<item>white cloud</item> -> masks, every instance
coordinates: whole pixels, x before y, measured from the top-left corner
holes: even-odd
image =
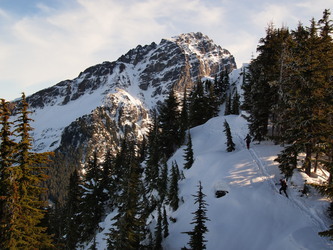
[[[278,25],[301,19],[305,22],[311,18],[303,19],[301,14],[311,12],[309,5],[310,1],[291,1],[281,0],[278,4],[272,0],[239,1],[221,0],[144,0],[140,1],[132,0],[58,0],[59,6],[51,6],[45,2],[37,4],[38,13],[34,15],[30,14],[19,18],[0,9],[0,28],[1,34],[5,34],[0,41],[0,98],[7,90],[9,94],[8,82],[16,92],[3,97],[10,98],[18,95],[22,90],[30,94],[44,87],[48,87],[62,80],[74,78],[81,71],[90,66],[107,60],[113,61],[126,52],[139,44],[144,45],[154,41],[158,43],[160,39],[192,31],[200,31],[212,38],[216,43],[226,48],[235,56],[238,63],[249,60],[251,53],[255,51],[258,40],[263,35],[268,22],[272,20]],[[301,9],[301,13],[296,8]]]
[[[0,44],[6,49],[0,58],[0,65],[2,65],[1,88],[8,82],[17,83],[17,88],[23,90],[34,85],[44,83],[54,84],[58,81],[75,76],[86,67],[107,60],[115,60],[124,53],[139,44],[145,44],[180,33],[192,31],[198,31],[202,28],[219,23],[221,19],[221,8],[212,9],[203,1],[197,0],[193,1],[185,0],[135,1],[99,0],[95,1],[79,0],[70,8],[59,10],[43,4],[37,4],[38,9],[43,13],[41,15],[29,16],[14,20],[6,26],[10,31],[7,33],[8,41]],[[0,16],[6,16],[5,12]]]
[[[261,11],[257,13],[253,13],[251,19],[254,25],[258,27],[262,27],[263,25],[267,26],[267,24],[272,23],[273,23],[278,26],[285,25],[286,20],[293,16],[292,15],[289,10],[289,8],[285,5],[271,4],[267,4]]]
[[[8,19],[9,17],[9,15],[5,12],[7,11],[5,11],[0,8],[0,18],[3,19]]]
[[[307,18],[306,20],[302,20],[303,22],[304,23],[308,21],[313,17],[317,20],[321,18],[323,13],[324,9],[330,9],[332,14],[333,10],[333,0],[305,0],[303,1],[299,1],[299,2],[295,4],[295,8],[298,9],[302,10],[303,14],[303,17],[305,14]],[[331,18],[332,20],[332,15]]]

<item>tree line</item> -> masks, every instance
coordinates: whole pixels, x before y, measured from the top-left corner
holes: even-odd
[[[287,179],[291,177],[296,168],[302,154],[304,154],[302,167],[307,175],[311,175],[312,171],[316,172],[319,166],[328,171],[329,176],[325,185],[316,187],[326,196],[333,198],[333,119],[333,47],[332,36],[333,26],[329,10],[325,9],[320,20],[311,19],[309,27],[299,23],[296,29],[292,30],[286,27],[275,28],[273,24],[268,26],[265,37],[261,39],[257,49],[258,55],[251,63],[245,72],[245,80],[243,84],[244,96],[244,102],[241,107],[248,112],[249,129],[253,138],[259,142],[267,138],[272,139],[279,143],[284,145],[284,149],[278,156],[276,160],[279,164],[280,169]],[[333,237],[333,227],[331,230],[321,234]]]
[[[168,224],[176,219],[167,217],[167,209],[177,210],[182,199],[178,194],[178,182],[185,177],[175,161],[169,168],[167,161],[178,148],[185,144],[184,157],[185,161],[184,169],[191,168],[194,158],[190,128],[202,124],[219,113],[219,105],[228,99],[229,81],[227,74],[222,73],[219,80],[216,76],[215,81],[198,82],[188,95],[186,89],[181,99],[172,88],[164,103],[155,110],[150,131],[142,142],[138,142],[130,133],[125,132],[123,140],[116,153],[109,150],[100,158],[95,150],[91,149],[92,154],[84,156],[80,149],[67,149],[63,152],[47,153],[36,153],[32,151],[31,123],[29,107],[24,93],[15,110],[17,119],[13,122],[10,121],[11,112],[9,103],[1,99],[0,114],[1,137],[0,180],[0,225],[1,249],[29,248],[50,249],[73,249],[90,241],[92,249],[96,248],[96,234],[100,229],[99,224],[107,213],[114,212],[112,229],[106,236],[109,249],[137,249],[144,247],[151,249],[161,249],[163,238],[168,237]],[[58,176],[57,180],[48,181],[47,173]]]
[[[61,204],[56,204],[49,216],[50,231],[55,235],[55,243],[59,248],[71,249],[88,242],[93,242],[91,248],[96,249],[96,234],[100,229],[99,224],[107,213],[113,214],[111,231],[105,235],[109,249],[162,249],[162,239],[168,236],[168,225],[175,222],[176,218],[167,217],[167,210],[177,210],[182,199],[179,195],[179,181],[185,178],[183,172],[179,170],[178,162],[173,162],[169,167],[167,161],[180,146],[185,145],[184,154],[184,169],[190,169],[194,161],[191,134],[189,128],[202,124],[212,117],[217,115],[220,101],[215,95],[215,84],[207,81],[199,83],[188,96],[185,89],[183,99],[176,96],[175,92],[172,88],[167,98],[154,113],[150,131],[143,141],[139,143],[130,132],[126,133],[117,153],[108,151],[102,157],[98,157],[96,151],[86,159],[82,166],[78,166],[71,175],[67,196]]]

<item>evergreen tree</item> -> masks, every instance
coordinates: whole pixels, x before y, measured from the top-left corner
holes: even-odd
[[[111,204],[120,202],[120,197],[127,179],[128,172],[129,152],[129,146],[126,137],[125,137],[121,143],[121,147],[115,158],[113,169],[111,175],[110,190],[113,190],[112,196],[110,202],[110,209],[111,211],[115,207]]]
[[[197,126],[203,124],[211,118],[217,116],[219,109],[219,100],[216,95],[216,91],[213,84],[208,80],[203,83],[200,80],[197,84],[193,89],[189,96],[189,127]]]
[[[224,115],[227,116],[225,115],[230,115],[231,113],[231,95],[229,95],[231,94],[227,95],[225,103],[225,108]]]
[[[79,240],[80,231],[78,228],[80,224],[80,216],[78,216],[80,210],[75,209],[80,205],[74,205],[75,201],[70,201],[72,194],[70,194],[75,188],[71,183],[72,177],[75,171],[79,171],[81,167],[82,153],[81,148],[66,147],[66,149],[56,150],[54,156],[50,159],[52,160],[48,166],[47,173],[50,177],[47,181],[48,193],[48,199],[52,201],[53,206],[50,206],[48,211],[44,220],[45,225],[48,227],[48,234],[54,235],[53,236],[55,248],[62,249],[68,246],[74,246]],[[71,216],[69,211],[75,211],[75,217]],[[68,237],[72,239],[70,242],[66,240]],[[77,195],[81,198],[82,192]],[[69,209],[72,205],[73,202],[73,208]],[[81,190],[81,186],[77,189]],[[68,235],[73,233],[73,236]]]
[[[226,135],[227,139],[226,146],[227,144],[227,152],[231,152],[235,150],[235,145],[232,138],[231,131],[230,127],[227,121],[225,119],[224,126],[224,131]]]
[[[179,203],[179,195],[178,197],[179,188],[178,184],[179,178],[179,170],[177,164],[173,162],[171,172],[170,182],[169,193],[169,200],[171,208],[175,211],[178,209]]]
[[[15,123],[15,132],[20,140],[17,145],[15,153],[15,166],[10,168],[11,175],[15,178],[9,180],[13,183],[9,186],[13,187],[11,198],[6,201],[11,210],[11,221],[7,228],[10,233],[8,241],[6,243],[6,248],[13,249],[28,249],[32,246],[40,249],[53,247],[51,236],[46,233],[47,228],[40,225],[41,221],[44,217],[46,204],[46,201],[41,198],[46,191],[42,186],[47,177],[44,172],[46,168],[41,164],[46,164],[49,159],[50,153],[31,153],[32,143],[32,139],[30,133],[32,129],[29,122],[33,121],[29,118],[28,104],[23,93],[20,105],[18,112],[18,117]]]
[[[280,169],[282,174],[284,174],[284,175],[287,180],[291,178],[293,174],[294,169],[296,169],[297,165],[297,156],[298,154],[296,149],[295,146],[292,145],[283,150],[278,156],[275,160],[276,161],[280,163],[279,165],[279,169]]]
[[[319,235],[323,237],[329,237],[330,240],[333,241],[333,225],[331,225],[329,229],[321,232],[319,232]]]
[[[217,96],[219,97],[220,101],[220,103],[224,103],[225,102],[227,98],[227,94],[230,87],[230,82],[229,75],[226,69],[221,72],[219,80],[217,84],[217,87],[214,88],[217,89]]]
[[[249,69],[248,65],[247,67],[243,67],[242,74],[242,83],[241,87],[243,91],[243,101],[240,107],[241,109],[249,112],[250,111],[252,106],[251,99],[251,87],[253,83],[253,81],[251,78],[252,76],[249,70]]]
[[[42,222],[41,221],[41,225],[47,225],[47,233],[53,236],[53,240],[54,248],[58,249],[62,249],[65,248],[67,242],[66,241],[66,236],[65,232],[66,224],[66,212],[64,208],[60,206],[58,202],[54,201],[56,202],[53,202],[53,207],[49,208]]]
[[[143,185],[141,181],[141,171],[137,157],[135,156],[134,143],[128,143],[128,149],[126,150],[125,162],[123,163],[127,168],[127,172],[125,169],[125,175],[120,184],[121,188],[118,201],[118,211],[116,215],[113,219],[113,227],[108,234],[108,249],[122,250],[123,249],[140,249],[140,243],[144,238],[145,217],[143,201]]]
[[[162,222],[163,236],[164,238],[168,237],[169,233],[168,225],[169,227],[169,225],[167,216],[165,207],[163,207],[163,218]]]
[[[188,244],[190,245],[191,249],[195,250],[199,250],[206,249],[205,241],[206,242],[204,235],[208,232],[208,229],[205,224],[209,219],[206,215],[207,209],[207,204],[203,197],[207,196],[202,192],[202,186],[200,181],[198,187],[199,189],[196,195],[192,195],[195,197],[195,203],[193,204],[198,204],[198,208],[194,213],[193,211],[194,216],[193,221],[190,223],[195,225],[192,231],[188,232],[184,232],[190,236],[190,240]]]
[[[316,150],[316,145],[322,136],[322,132],[321,125],[324,118],[322,114],[322,109],[326,104],[321,107],[323,103],[323,96],[325,91],[323,87],[324,78],[322,72],[320,45],[320,40],[317,29],[315,20],[312,18],[311,26],[305,29],[300,24],[297,30],[292,33],[294,41],[293,47],[289,48],[293,60],[285,61],[283,66],[288,70],[284,75],[280,83],[280,89],[284,96],[289,97],[281,110],[280,116],[283,117],[283,125],[282,136],[287,142],[291,142],[295,147],[300,148],[305,152],[304,168],[306,173],[309,175],[311,171],[311,159],[312,155]]]
[[[11,139],[12,133],[11,128],[13,123],[9,121],[10,112],[9,110],[8,103],[2,98],[0,109],[0,125],[1,129],[0,134],[0,197],[0,238],[2,239],[0,242],[0,249],[6,249],[11,238],[11,233],[10,229],[11,221],[15,218],[11,217],[14,215],[13,206],[17,201],[18,196],[17,191],[15,188],[15,182],[18,177],[16,171],[12,171],[18,168],[13,166],[14,162],[15,146],[15,142]]]
[[[166,195],[167,195],[168,191],[168,167],[167,162],[168,161],[164,160],[163,166],[159,179],[158,185],[158,189],[160,197],[161,202],[163,202]]]
[[[175,165],[176,174],[179,181],[181,178],[181,173],[179,169],[179,167],[176,161],[174,161],[174,167]]]
[[[248,107],[250,107],[248,120],[250,133],[254,139],[260,142],[266,137],[268,130],[269,118],[272,117],[271,114],[272,109],[276,103],[280,92],[276,84],[281,77],[281,70],[283,63],[283,57],[286,44],[286,40],[290,37],[288,29],[284,28],[277,30],[274,27],[272,23],[267,29],[265,38],[260,39],[260,44],[257,49],[259,56],[251,62],[248,73],[252,75],[248,78],[251,82],[248,83],[250,88],[247,89],[251,91],[246,93],[247,101],[251,102],[250,104],[246,103]]]
[[[187,129],[188,131],[189,125],[189,116],[188,112],[189,112],[188,108],[187,97],[187,92],[185,87],[183,98],[181,107],[180,120],[180,134],[181,144],[183,144],[185,140],[186,134]]]
[[[194,127],[200,125],[204,123],[210,118],[206,112],[208,104],[208,99],[206,95],[205,94],[203,84],[200,80],[190,94],[189,99],[189,125],[190,127]]]
[[[160,147],[160,134],[158,124],[158,119],[155,111],[154,113],[154,118],[153,120],[154,122],[148,135],[147,155],[146,160],[146,166],[144,170],[145,174],[145,182],[147,186],[148,191],[150,191],[154,189],[157,189],[157,180],[159,176],[159,164],[160,160],[162,157],[162,153]]]
[[[110,201],[111,197],[115,189],[112,185],[113,185],[112,180],[112,176],[114,165],[114,158],[112,154],[111,150],[107,150],[105,154],[103,163],[102,164],[102,174],[100,184],[100,188],[103,193],[104,193],[104,198],[102,195],[101,200],[104,204],[107,201],[111,202]]]
[[[232,99],[231,109],[231,113],[235,115],[239,115],[240,103],[240,97],[237,91],[237,88],[234,95],[234,97]]]
[[[140,150],[139,151],[139,160],[141,164],[146,158],[147,146],[147,138],[144,134],[141,144],[140,142],[138,146]]]
[[[77,169],[70,175],[70,182],[68,188],[69,192],[64,210],[65,217],[64,222],[65,226],[64,231],[64,235],[66,236],[65,241],[65,245],[66,249],[75,249],[78,242],[81,237],[81,232],[79,227],[82,222],[82,214],[79,213],[80,209],[81,200],[83,191],[81,187],[81,180]]]
[[[162,208],[158,207],[158,213],[157,222],[155,228],[155,241],[154,250],[161,250],[162,248],[162,220],[161,209]]]
[[[63,149],[59,149],[54,152],[54,156],[52,156],[51,161],[48,166],[47,175],[50,177],[47,181],[48,195],[50,200],[54,203],[57,208],[57,212],[62,213],[61,211],[64,207],[68,197],[70,177],[76,169],[80,169],[82,157],[82,149],[69,146]],[[61,228],[56,225],[50,224],[49,227],[56,228]],[[57,235],[61,235],[55,232],[51,232]],[[59,222],[64,220],[58,219]],[[55,211],[53,211],[53,215],[55,215]],[[57,219],[53,220],[57,221]]]
[[[88,240],[91,240],[99,226],[98,225],[104,212],[104,207],[105,195],[103,187],[101,185],[102,174],[102,170],[100,165],[98,161],[97,152],[94,150],[92,158],[88,162],[86,166],[86,172],[83,184],[85,192],[83,194],[80,206],[81,210],[82,223],[80,229],[82,233],[81,237],[81,242],[84,242]]]
[[[180,119],[179,104],[172,88],[168,97],[165,101],[161,107],[159,111],[159,127],[161,131],[160,136],[159,147],[166,157],[169,158],[181,144],[180,125],[179,117]]]
[[[218,76],[216,75],[215,74],[213,86],[214,86],[214,91],[215,95],[219,98],[220,101],[221,97],[221,87],[218,80]]]
[[[324,185],[314,184],[310,184],[313,185],[319,192],[319,193],[327,197],[331,200],[333,199],[333,185],[331,182],[330,184]],[[330,240],[333,241],[333,225],[331,225],[327,230],[320,232],[319,233],[320,236],[325,237],[329,237]],[[333,209],[332,208],[332,204],[331,202],[329,210]],[[329,212],[331,212],[330,210]]]
[[[317,129],[315,128],[320,127],[317,112],[317,103],[323,96],[317,96],[318,92],[317,84],[319,87],[322,80],[322,76],[320,73],[320,64],[321,56],[317,53],[319,39],[317,35],[317,29],[314,20],[312,20],[311,26],[309,29],[309,37],[307,40],[306,45],[309,49],[304,51],[309,53],[308,56],[308,60],[305,65],[299,65],[303,68],[307,68],[307,71],[303,76],[300,82],[299,86],[302,93],[302,101],[297,98],[300,101],[296,103],[298,111],[302,114],[302,119],[295,121],[294,125],[299,126],[294,128],[298,131],[298,140],[297,144],[303,144],[305,153],[304,166],[305,171],[309,176],[311,172],[311,157],[315,140]],[[307,64],[310,63],[311,65]]]
[[[215,96],[214,85],[210,82],[212,81],[207,80],[206,83],[209,83],[209,87],[207,93],[208,91],[207,98],[207,110],[206,108],[207,116],[210,118],[215,117],[218,115],[219,111],[219,101],[216,95]]]
[[[320,80],[321,91],[319,92],[322,98],[320,105],[317,100],[317,104],[321,106],[317,108],[321,110],[317,115],[321,121],[317,129],[320,131],[319,136],[322,139],[315,146],[322,152],[321,161],[320,161],[323,166],[330,174],[326,185],[319,186],[318,188],[321,193],[332,200],[333,196],[333,140],[332,136],[333,132],[333,104],[332,100],[333,86],[333,81],[332,77],[333,73],[333,43],[332,39],[333,27],[333,22],[330,18],[330,10],[324,9],[323,16],[318,22],[318,26],[320,39],[318,45],[320,53],[322,56],[320,61],[321,67],[322,82]],[[333,225],[331,225],[329,229],[319,233],[322,236],[328,237],[333,241]]]
[[[190,130],[188,132],[187,143],[187,147],[185,148],[184,161],[185,159],[184,169],[190,169],[192,166],[194,162],[194,159],[192,146],[192,142]]]
[[[333,180],[333,139],[331,135],[333,134],[333,104],[332,100],[333,86],[333,81],[332,77],[333,73],[333,41],[332,37],[333,29],[333,22],[330,18],[331,13],[329,9],[325,9],[323,13],[323,17],[318,21],[320,36],[320,40],[319,45],[321,54],[326,55],[321,58],[321,66],[323,78],[321,91],[323,103],[319,109],[323,112],[319,113],[321,119],[322,119],[320,131],[321,131],[321,138],[324,138],[320,145],[326,145],[319,148],[323,153],[325,155],[325,159],[323,163],[324,167],[329,171],[330,175],[328,181],[329,184],[332,184]]]

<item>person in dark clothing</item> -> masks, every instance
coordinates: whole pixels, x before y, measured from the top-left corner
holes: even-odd
[[[305,195],[307,198],[308,196],[309,188],[307,184],[307,179],[306,181],[305,179],[304,184],[301,197],[303,197]]]
[[[288,195],[286,191],[287,189],[287,184],[285,179],[280,179],[280,183],[281,187],[279,190],[280,195],[282,191],[284,192],[287,198],[288,198]]]
[[[251,137],[248,133],[245,139],[246,141],[247,149],[251,148],[250,147]]]

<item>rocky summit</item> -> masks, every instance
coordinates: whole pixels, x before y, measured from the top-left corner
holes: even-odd
[[[33,134],[34,142],[34,150],[38,152],[53,151],[61,148],[82,146],[87,148],[92,147],[103,150],[106,145],[116,150],[124,133],[131,133],[140,140],[147,130],[152,110],[165,99],[172,87],[180,94],[186,89],[190,90],[196,82],[204,77],[214,77],[224,71],[230,72],[237,67],[234,58],[229,51],[218,46],[208,37],[199,32],[183,34],[167,39],[162,39],[159,44],[153,43],[144,46],[140,45],[121,56],[115,62],[105,62],[88,68],[82,72],[74,80],[65,80],[49,88],[42,90],[26,98],[33,112],[32,117],[35,121],[32,125],[35,129]]]

